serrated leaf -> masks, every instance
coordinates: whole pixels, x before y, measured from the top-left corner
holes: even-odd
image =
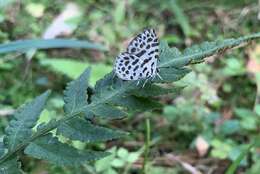
[[[128,95],[130,96],[120,96],[113,98],[114,99],[110,102],[116,105],[125,107],[126,108],[131,111],[146,111],[162,107],[162,104],[159,103],[151,99],[142,97],[132,96]]]
[[[198,63],[202,61],[206,58],[215,55],[222,53],[227,50],[233,48],[242,46],[246,44],[250,41],[255,39],[260,38],[260,33],[257,33],[250,35],[243,37],[242,37],[235,39],[227,39],[220,41],[208,42],[204,42],[200,44],[187,48],[182,53],[175,48],[169,48],[166,43],[160,44],[160,51],[161,49],[160,57],[159,68],[166,67],[181,67],[194,63]]]
[[[90,112],[94,113],[93,114],[102,118],[109,119],[117,119],[122,118],[127,116],[127,113],[121,110],[107,104],[100,104],[95,107],[92,108]]]
[[[156,96],[163,95],[171,93],[178,93],[184,88],[182,87],[166,88],[158,86],[159,85],[150,84],[146,84],[148,85],[144,85],[146,86],[138,90],[133,91],[133,95],[144,97],[152,97]]]
[[[104,157],[108,155],[109,153],[104,152],[90,151],[91,150],[85,151],[81,151],[70,146],[66,144],[59,142],[57,138],[52,136],[51,134],[46,134],[48,135],[39,138],[32,142],[25,148],[24,153],[33,157],[40,159],[46,160],[54,164],[61,166],[77,166],[85,163],[90,161],[97,160]]]
[[[166,62],[170,60],[168,59],[172,59],[180,57],[182,54],[176,47],[172,47],[172,48],[169,47],[167,42],[163,41],[161,41],[159,46],[160,52],[160,57],[159,61],[160,60],[159,64],[160,66],[161,62]]]
[[[134,81],[130,81],[132,82],[124,82],[121,86],[115,85],[116,86],[111,86],[103,87],[101,92],[100,93],[96,93],[93,97],[93,103],[101,101],[100,100],[104,102],[104,103],[108,103],[115,97],[120,96],[129,91],[132,89],[136,88],[136,85]]]
[[[74,119],[66,123],[61,124],[58,128],[57,130],[57,134],[60,134],[72,140],[78,140],[84,142],[98,142],[110,140],[119,138],[126,135],[127,134],[121,131],[117,131],[102,127],[91,124],[90,122],[81,118],[74,118]]]
[[[176,68],[170,67],[172,68],[161,68],[159,74],[161,77],[160,79],[157,75],[156,77],[153,81],[156,83],[167,83],[177,81],[184,77],[184,76],[190,72],[191,72],[191,70],[187,68]]]
[[[21,174],[23,173],[21,169],[20,170],[21,166],[20,162],[18,162],[16,158],[14,158],[9,160],[8,160],[1,164],[0,165],[0,173],[3,174]]]
[[[75,112],[76,112],[88,104],[87,101],[87,95],[86,91],[88,87],[88,83],[90,74],[90,68],[88,68],[75,80],[69,83],[65,91],[64,92],[64,100],[65,104],[64,106],[64,110],[66,114],[72,114]]]
[[[33,100],[33,101],[19,108],[14,114],[14,118],[10,121],[9,125],[6,129],[6,133],[7,135],[5,139],[7,144],[8,150],[11,151],[20,143],[24,141],[26,139],[31,136],[32,132],[32,128],[35,126],[40,115],[40,114],[44,108],[47,99],[51,91],[47,91]]]

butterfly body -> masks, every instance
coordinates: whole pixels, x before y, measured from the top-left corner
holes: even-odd
[[[122,53],[117,56],[116,61],[114,67],[115,72],[117,76],[118,77],[123,80],[137,80],[153,78],[155,77],[157,73],[157,69],[156,69],[159,56],[159,44],[158,39],[154,30],[152,29],[147,29],[142,32],[142,33],[138,35],[132,40],[128,46],[127,51]]]

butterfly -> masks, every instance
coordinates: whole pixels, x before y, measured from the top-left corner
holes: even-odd
[[[142,33],[138,34],[129,44],[127,48],[127,51],[122,53],[117,56],[114,66],[115,73],[117,77],[123,80],[132,80],[153,79],[157,75],[161,78],[159,74],[158,75],[157,63],[159,59],[159,42],[156,34],[154,30],[155,29],[145,29]]]

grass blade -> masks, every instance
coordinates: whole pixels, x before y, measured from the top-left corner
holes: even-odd
[[[21,40],[8,43],[0,45],[0,54],[3,53],[7,53],[15,51],[20,51],[24,52],[29,50],[30,49],[41,49],[60,48],[79,48],[92,49],[104,51],[107,49],[105,47],[99,44],[93,43],[86,41],[82,41],[70,39],[46,39],[48,40],[40,39],[33,39],[31,40]]]
[[[249,144],[251,145],[247,145],[249,146],[245,148],[237,158],[229,167],[225,173],[226,174],[235,174],[235,172],[241,162],[244,158],[249,152],[254,145],[254,143]]]

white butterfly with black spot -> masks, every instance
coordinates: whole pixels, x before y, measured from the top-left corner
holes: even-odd
[[[114,69],[117,76],[118,77],[123,80],[138,80],[154,78],[157,75],[161,78],[158,73],[157,66],[157,64],[159,56],[159,44],[158,39],[154,30],[155,29],[145,29],[142,33],[138,34],[130,43],[127,48],[127,51],[118,55],[115,62]]]

